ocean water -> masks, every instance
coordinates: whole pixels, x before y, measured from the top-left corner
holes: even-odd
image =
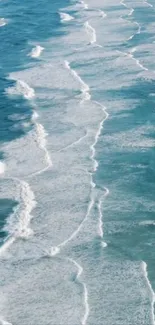
[[[155,133],[154,129],[155,115],[155,68],[154,61],[155,39],[155,5],[153,1],[107,0],[69,0],[20,1],[1,0],[0,5],[0,38],[1,42],[0,65],[0,190],[0,324],[7,325],[155,325],[155,271],[155,204],[154,200],[155,188],[154,182],[155,174]]]

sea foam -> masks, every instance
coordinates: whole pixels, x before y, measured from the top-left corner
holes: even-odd
[[[12,87],[8,87],[6,90],[6,92],[10,95],[22,96],[26,99],[32,99],[35,95],[34,89],[30,87],[27,83],[21,80],[17,80],[15,84],[16,85]]]
[[[36,45],[28,55],[32,57],[33,58],[38,58],[43,50],[44,50],[44,47],[40,46],[41,45]]]
[[[60,13],[61,22],[70,21],[74,19],[75,18],[70,15],[66,13],[60,12],[59,15]]]
[[[0,161],[0,175],[4,173],[5,171],[5,164],[4,163]]]
[[[5,26],[7,23],[6,19],[2,18],[0,18],[0,27]]]

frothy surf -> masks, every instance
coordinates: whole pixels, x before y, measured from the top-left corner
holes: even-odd
[[[103,238],[104,233],[103,230],[103,222],[102,217],[103,219],[102,212],[102,201],[100,198],[97,204],[99,218],[98,227],[98,234],[101,239],[102,240]],[[109,195],[109,191],[106,187],[105,190],[104,198]],[[102,242],[102,244],[101,242],[102,247],[106,247],[107,245],[107,243],[103,241]]]
[[[5,164],[4,163],[0,161],[0,177],[3,173],[4,175],[5,169]]]
[[[7,24],[7,20],[3,18],[0,18],[0,27],[5,26]]]
[[[143,261],[142,263],[142,267],[144,274],[144,276],[148,285],[150,291],[151,297],[151,312],[152,324],[154,325],[155,323],[154,307],[155,301],[155,294],[153,290],[150,282],[148,276],[147,268],[147,264]]]
[[[90,25],[88,21],[87,20],[84,24],[85,28],[87,33],[90,38],[90,44],[92,44],[96,43],[96,32],[94,28]]]
[[[75,18],[70,15],[66,13],[60,12],[59,15],[60,13],[61,22],[63,22],[70,21],[74,19]]]
[[[77,81],[80,83],[81,87],[82,97],[82,101],[86,100],[90,100],[91,96],[89,92],[90,91],[89,87],[81,78],[77,73],[75,70],[70,67],[70,63],[67,61],[65,61],[65,66],[69,71],[70,69],[70,71]]]
[[[15,86],[7,88],[6,91],[9,95],[13,95],[22,96],[26,99],[30,100],[30,99],[34,98],[35,94],[34,89],[30,87],[27,83],[21,80],[17,80],[15,84]]]
[[[45,48],[39,45],[36,45],[28,55],[29,56],[31,56],[33,58],[38,58],[41,54],[44,49]]]
[[[84,313],[84,315],[81,320],[81,324],[83,325],[87,325],[86,324],[89,314],[89,309],[88,296],[88,292],[86,284],[80,280],[80,278],[83,272],[83,269],[79,263],[78,263],[74,260],[70,258],[68,260],[73,263],[76,267],[78,271],[77,274],[75,281],[79,283],[81,286],[82,284],[83,290],[83,296],[84,310],[85,308]]]
[[[86,3],[82,0],[78,2],[81,4],[84,9],[88,9],[88,4]]]
[[[100,16],[103,18],[105,18],[107,15],[104,11],[100,10],[99,9]]]
[[[19,203],[16,208],[15,208],[13,213],[9,218],[6,225],[5,224],[4,230],[13,238],[27,238],[31,233],[32,235],[32,230],[29,228],[29,224],[32,218],[32,217],[31,213],[34,208],[36,205],[35,197],[28,183],[24,181],[22,181],[16,178],[12,178],[12,180],[18,183],[20,187],[20,198]],[[2,246],[3,250],[5,249]]]

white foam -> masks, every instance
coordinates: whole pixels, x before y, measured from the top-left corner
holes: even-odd
[[[44,49],[45,48],[39,45],[36,45],[28,55],[29,56],[31,56],[33,58],[38,58],[41,54]]]
[[[4,163],[0,161],[0,175],[4,173],[5,171],[5,164]]]
[[[95,147],[102,130],[104,121],[108,118],[109,115],[106,110],[106,107],[102,106],[100,103],[95,101],[94,103],[95,103],[100,106],[105,115],[105,116],[100,123],[98,129],[96,133],[94,143],[90,146],[91,152],[92,150],[91,158],[93,162],[93,169],[94,173],[96,171],[98,167],[98,163],[94,157],[95,157]]]
[[[150,291],[151,297],[151,312],[152,324],[154,325],[155,323],[154,307],[155,301],[155,294],[153,290],[150,282],[148,276],[147,268],[147,264],[143,261],[142,262],[142,267],[144,274],[144,276],[148,285]]]
[[[52,166],[52,161],[50,157],[50,155],[46,147],[46,138],[48,134],[47,133],[44,128],[40,123],[36,123],[35,125],[36,141],[38,145],[39,148],[44,151],[45,155],[45,161],[47,165],[44,169],[42,169],[39,171],[29,176],[32,176],[43,173],[45,171]]]
[[[39,117],[38,113],[34,110],[32,116],[31,120],[32,118],[32,121],[34,121]]]
[[[107,15],[104,11],[100,10],[99,9],[100,16],[103,18],[105,18]]]
[[[0,319],[0,325],[11,325],[13,324],[2,319]]]
[[[86,3],[82,0],[78,2],[81,4],[84,9],[88,9],[88,4]]]
[[[87,131],[86,134],[78,139],[78,140],[73,142],[65,147],[57,151],[57,152],[61,152],[75,146],[80,143],[82,142],[82,140],[86,138],[88,134],[87,135]]]
[[[0,27],[5,26],[7,24],[7,20],[3,18],[0,18]]]
[[[84,25],[86,29],[86,31],[88,35],[90,38],[90,44],[92,44],[96,43],[96,32],[94,28],[90,25],[88,21],[87,20],[84,24]]]
[[[61,250],[57,247],[51,247],[51,248],[47,255],[52,257],[53,256],[57,255],[60,251]]]
[[[86,325],[89,314],[89,309],[88,296],[88,292],[87,287],[85,283],[79,280],[79,279],[83,272],[83,269],[81,265],[74,260],[70,258],[68,260],[72,262],[77,268],[78,270],[76,280],[77,281],[83,286],[83,295],[84,307],[85,311],[84,309],[84,315],[81,320],[81,324],[84,325]]]
[[[62,22],[69,21],[73,20],[75,18],[70,15],[66,13],[60,12],[59,15],[60,13],[60,17]]]
[[[149,7],[153,8],[153,5],[148,2],[149,1],[145,1],[143,2],[149,6]]]
[[[70,71],[77,81],[80,83],[81,87],[82,97],[82,101],[85,101],[90,100],[91,96],[89,92],[90,91],[89,87],[81,78],[77,73],[75,70],[70,67],[70,63],[67,61],[65,61],[65,67],[70,70]]]
[[[34,89],[30,87],[27,83],[21,80],[17,80],[15,86],[7,88],[6,91],[9,95],[21,95],[25,98],[28,99],[32,99],[35,95]]]
[[[103,238],[103,228],[102,213],[102,201],[100,198],[97,205],[99,217],[98,230],[98,235],[101,237],[99,238]],[[104,199],[108,194],[109,196],[109,191],[106,187],[105,190]],[[102,245],[103,247],[103,244]]]
[[[14,239],[13,241],[17,238],[25,238],[30,237],[28,236],[32,234],[32,230],[29,227],[30,220],[32,219],[31,211],[33,210],[36,205],[35,197],[28,183],[24,181],[22,181],[16,178],[11,178],[14,180],[18,183],[19,183],[20,189],[20,201],[16,208],[15,207],[14,211],[8,220],[6,226],[5,224],[4,230],[8,232]]]
[[[72,234],[69,238],[64,241],[57,246],[59,248],[63,247],[75,237],[76,237],[77,233],[78,234],[82,227],[85,222],[89,216],[92,208],[94,204],[94,200],[95,199],[91,198],[87,209],[87,212],[84,218],[78,227]]]
[[[0,256],[2,256],[10,246],[14,243],[15,239],[15,237],[10,237],[10,238],[6,240],[2,246],[0,248]]]
[[[142,221],[138,224],[141,225],[146,226],[151,225],[155,226],[155,221],[151,220],[144,220],[146,221]]]
[[[131,16],[133,14],[134,10],[132,7],[128,15],[129,16]]]

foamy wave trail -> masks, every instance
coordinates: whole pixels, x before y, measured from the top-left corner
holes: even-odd
[[[65,147],[57,151],[57,152],[61,152],[68,149],[69,148],[73,147],[78,144],[82,142],[81,141],[87,137],[88,133],[86,131],[86,134],[78,139],[78,140],[73,142]]]
[[[100,10],[99,9],[100,16],[103,18],[105,18],[107,15],[104,11]]]
[[[60,12],[59,15],[60,13],[61,22],[63,22],[70,21],[74,19],[75,18],[70,15],[66,13]]]
[[[39,148],[44,151],[45,155],[45,159],[46,167],[34,173],[29,175],[28,178],[30,178],[37,175],[41,174],[49,169],[52,165],[52,161],[49,153],[46,147],[46,138],[48,134],[47,133],[44,128],[42,124],[36,123],[35,124],[35,125],[36,142],[37,142]]]
[[[137,32],[131,35],[127,40],[128,41],[134,38],[136,34],[137,35],[141,33],[141,27],[138,22],[134,22],[134,25],[135,23],[137,27],[138,26]]]
[[[88,9],[88,4],[86,3],[82,0],[78,2],[81,4],[84,9]]]
[[[132,7],[128,15],[129,16],[131,16],[133,14],[134,10]]]
[[[151,297],[151,312],[152,324],[155,325],[155,317],[154,312],[155,298],[155,294],[153,290],[150,282],[148,276],[147,268],[147,264],[143,261],[142,263],[142,267],[144,274],[144,276],[148,285],[150,291]]]
[[[104,121],[108,118],[109,115],[106,110],[106,107],[102,106],[99,102],[94,101],[94,103],[96,103],[99,107],[100,105],[101,110],[104,112],[105,116],[101,122],[100,121],[99,127],[96,133],[94,142],[90,147],[90,148],[92,152],[91,157],[93,164],[93,169],[94,173],[96,171],[98,167],[98,163],[95,158],[95,147],[97,143],[99,137],[101,133],[101,129],[102,131]]]
[[[61,248],[65,246],[73,239],[74,239],[81,229],[84,223],[85,223],[89,216],[93,206],[94,206],[94,202],[95,204],[93,197],[91,193],[91,197],[87,210],[87,212],[84,218],[76,230],[72,233],[70,237],[61,243],[57,246],[53,247],[51,247],[49,254],[51,256],[53,256],[59,253]]]
[[[35,196],[28,183],[24,181],[20,181],[20,180],[16,178],[11,179],[19,183],[20,187],[20,201],[17,207],[15,208],[13,213],[8,220],[6,226],[5,224],[4,230],[8,232],[9,236],[10,236],[15,239],[13,241],[17,238],[28,238],[28,236],[32,234],[32,230],[29,228],[29,224],[32,218],[31,212],[34,208],[36,205]]]
[[[65,66],[69,71],[70,69],[70,71],[77,81],[80,83],[81,87],[82,97],[82,101],[86,100],[90,100],[91,96],[89,92],[90,90],[89,86],[85,83],[77,73],[75,70],[70,67],[70,63],[67,61],[65,61]]]
[[[84,310],[85,308],[84,313],[84,315],[81,320],[81,324],[84,325],[86,325],[87,320],[89,315],[89,311],[90,307],[89,309],[88,296],[88,292],[86,284],[84,282],[80,281],[80,276],[82,275],[83,271],[83,269],[79,263],[78,263],[74,260],[70,258],[68,260],[74,264],[77,268],[78,270],[77,275],[75,281],[79,283],[81,286],[82,284],[83,290],[83,298]]]
[[[117,50],[117,52],[122,54],[134,60],[139,67],[143,70],[148,71],[148,68],[147,68],[141,64],[139,60],[135,58],[133,54],[131,53],[134,53],[136,50],[136,48],[133,48],[129,53],[125,52],[124,52]]]
[[[96,32],[94,28],[90,25],[88,21],[87,20],[84,24],[84,25],[86,29],[86,31],[88,35],[90,38],[90,44],[92,44],[96,43]]]
[[[0,27],[5,26],[7,24],[7,20],[3,18],[0,18]]]
[[[148,2],[149,1],[145,1],[143,2],[149,6],[149,7],[153,8],[153,5]]]
[[[41,54],[44,49],[45,48],[39,45],[36,45],[28,55],[29,56],[31,56],[33,58],[38,58]]]
[[[3,173],[4,175],[5,169],[5,164],[4,163],[0,161],[0,177]]]
[[[103,239],[103,234],[104,236],[103,229],[103,222],[102,217],[103,219],[102,212],[102,201],[100,198],[97,204],[98,212],[99,216],[98,229],[98,234],[101,239]],[[105,187],[105,189],[104,187],[105,191],[104,198],[109,195],[109,191],[108,188]],[[102,241],[101,245],[103,246],[101,247],[107,247],[107,243],[103,241]]]
[[[30,100],[30,99],[34,98],[35,94],[34,89],[30,87],[27,83],[21,80],[17,80],[15,86],[7,88],[6,91],[9,95],[13,95],[22,96],[26,99]]]
[[[0,319],[0,325],[13,325],[13,324],[2,319]]]

